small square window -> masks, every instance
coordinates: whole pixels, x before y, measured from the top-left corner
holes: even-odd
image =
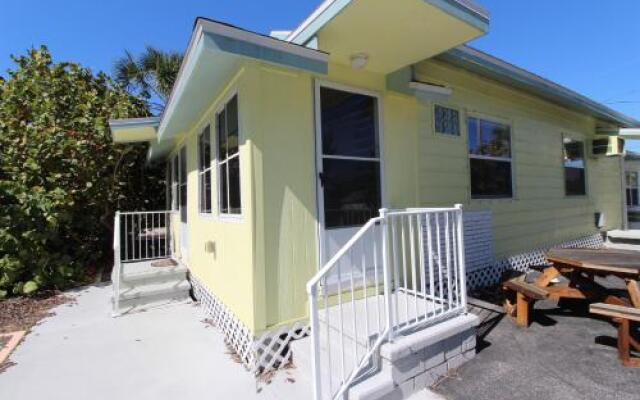
[[[455,136],[460,136],[460,128],[459,113],[457,110],[437,105],[434,108],[435,131],[441,134]]]

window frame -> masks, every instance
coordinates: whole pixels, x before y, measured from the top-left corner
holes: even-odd
[[[517,198],[516,191],[515,157],[514,150],[514,143],[515,131],[513,121],[506,119],[473,112],[467,112],[464,116],[464,130],[460,135],[464,134],[466,142],[466,150],[468,167],[469,185],[469,198],[471,202],[496,201],[512,201]],[[471,159],[505,162],[509,162],[510,168],[510,177],[511,196],[473,196],[472,189],[473,184],[472,180]],[[469,119],[472,118],[478,120],[478,130],[477,134],[480,135],[480,120],[506,126],[509,128],[509,143],[510,157],[502,157],[481,155],[471,154],[469,150]]]
[[[458,107],[451,105],[435,102],[434,101],[432,108],[432,125],[433,131],[436,136],[441,137],[455,139],[459,139],[463,137],[466,130],[463,126],[463,121],[466,121],[467,116],[463,115],[462,109]],[[440,132],[437,130],[436,115],[436,107],[444,108],[456,111],[458,114],[458,135],[449,134],[449,133]]]
[[[242,137],[242,125],[240,117],[240,98],[238,90],[236,89],[231,91],[220,101],[220,105],[216,109],[213,119],[214,119],[213,126],[214,126],[213,141],[215,145],[214,155],[212,159],[215,163],[216,182],[215,183],[217,195],[216,198],[217,202],[216,213],[218,218],[223,221],[238,222],[242,220],[244,215],[245,210],[243,206],[242,179],[242,175],[240,165],[240,145]],[[235,98],[236,100],[236,105],[238,137],[238,150],[230,157],[227,156],[224,160],[220,160],[220,153],[219,136],[220,132],[219,127],[219,116],[222,112],[226,112],[227,105]],[[223,212],[222,207],[223,203],[222,198],[222,165],[227,163],[232,159],[238,159],[238,170],[240,205],[240,213],[235,213]],[[227,197],[229,192],[228,167],[227,169]],[[225,114],[225,125],[228,120]]]
[[[564,197],[567,198],[575,198],[588,197],[589,193],[588,177],[587,158],[587,142],[582,135],[573,134],[569,134],[563,133],[561,136],[561,160],[563,175]],[[580,194],[568,194],[566,185],[567,183],[567,169],[572,167],[565,167],[565,139],[570,139],[573,141],[582,142],[582,155],[584,175],[584,193]]]
[[[213,152],[214,148],[212,144],[212,140],[213,136],[211,130],[212,124],[207,123],[200,130],[197,136],[198,175],[198,212],[200,216],[212,216],[214,212],[213,193]],[[209,163],[203,168],[201,157],[203,156],[201,148],[202,144],[201,140],[207,131],[209,136]],[[207,174],[209,175],[210,188],[208,192],[210,207],[208,211],[203,209],[202,199],[204,184],[204,179]]]

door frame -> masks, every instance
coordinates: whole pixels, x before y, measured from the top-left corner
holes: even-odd
[[[376,100],[377,126],[380,178],[380,203],[382,208],[386,207],[384,147],[384,123],[383,98],[382,93],[377,91],[344,84],[332,81],[320,79],[314,79],[314,90],[315,154],[315,174],[314,174],[316,193],[316,205],[317,227],[316,233],[317,239],[317,268],[319,271],[327,260],[323,260],[324,246],[325,239],[324,236],[325,229],[324,218],[324,194],[322,186],[320,183],[319,175],[322,170],[322,130],[320,89],[323,87],[358,94],[369,96]]]

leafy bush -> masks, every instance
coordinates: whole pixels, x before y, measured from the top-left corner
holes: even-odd
[[[100,262],[109,256],[114,209],[149,209],[163,205],[163,182],[159,171],[144,169],[146,146],[116,145],[111,142],[108,119],[149,116],[146,104],[125,91],[103,73],[95,74],[76,63],[54,63],[47,47],[29,50],[27,55],[13,58],[16,66],[5,79],[0,78],[0,298],[7,295],[29,293],[42,288],[63,288],[81,281],[88,267]]]

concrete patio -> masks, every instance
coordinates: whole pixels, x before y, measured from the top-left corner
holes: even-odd
[[[46,319],[33,329],[10,357],[16,364],[0,374],[0,397],[4,399],[25,400],[49,398],[74,400],[151,399],[266,399],[292,398],[299,386],[286,379],[297,380],[295,370],[279,373],[269,385],[259,382],[229,355],[219,331],[202,322],[204,315],[193,303],[169,305],[112,319],[109,301],[111,285],[87,287],[71,293],[77,303],[59,306],[53,310],[57,315]]]

